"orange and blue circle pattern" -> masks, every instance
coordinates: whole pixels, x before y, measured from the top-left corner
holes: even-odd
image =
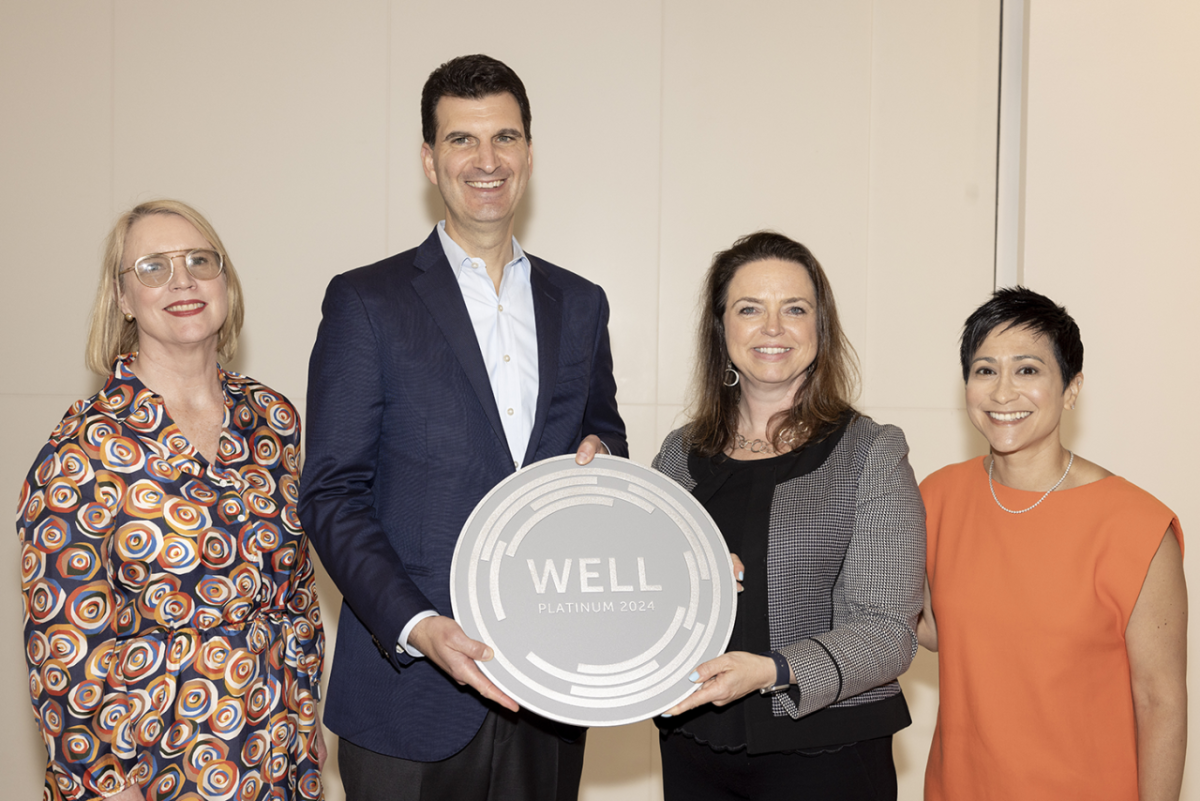
[[[41,452],[22,487],[18,515],[29,690],[48,753],[44,799],[74,800],[109,795],[136,784],[147,801],[244,801],[323,798],[313,745],[324,640],[308,546],[297,515],[300,422],[293,406],[279,394],[241,375],[221,371],[227,416],[213,464],[191,445],[163,402],[131,373],[128,355],[119,359],[105,388],[93,398],[73,404]]]

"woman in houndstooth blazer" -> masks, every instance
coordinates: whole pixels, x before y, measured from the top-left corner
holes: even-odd
[[[770,231],[743,237],[715,258],[707,276],[699,339],[696,400],[690,424],[668,435],[653,465],[691,491],[704,504],[727,540],[743,585],[729,652],[697,667],[692,677],[700,689],[660,718],[665,799],[756,798],[895,799],[897,790],[890,738],[911,721],[896,677],[907,669],[916,651],[916,622],[922,603],[925,515],[900,429],[863,418],[848,403],[856,374],[853,353],[840,328],[832,292],[821,266],[805,246]]]

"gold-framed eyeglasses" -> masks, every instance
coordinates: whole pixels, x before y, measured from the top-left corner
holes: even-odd
[[[185,267],[190,275],[199,280],[211,280],[216,278],[222,273],[224,264],[223,254],[211,249],[193,249],[150,254],[137,259],[131,268],[120,271],[121,275],[132,271],[143,285],[152,288],[158,288],[166,285],[172,280],[175,259],[182,257]]]

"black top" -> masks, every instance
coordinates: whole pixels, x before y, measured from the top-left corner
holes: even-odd
[[[849,415],[826,438],[785,454],[761,460],[742,461],[719,454],[709,459],[688,455],[688,470],[697,483],[691,493],[702,503],[720,529],[730,551],[740,556],[745,569],[744,590],[739,594],[734,628],[727,650],[760,654],[771,650],[768,599],[768,551],[771,509],[776,486],[819,469],[841,438],[850,419]],[[705,705],[673,718],[655,719],[661,729],[682,733],[719,751],[780,752],[818,752],[862,739],[887,735],[908,724],[907,708],[901,695],[879,702],[846,709],[823,709],[799,720],[773,714],[770,696],[754,692],[725,707]],[[877,725],[855,725],[868,720],[878,725],[880,712],[888,722],[882,732]],[[788,691],[799,701],[796,687]]]

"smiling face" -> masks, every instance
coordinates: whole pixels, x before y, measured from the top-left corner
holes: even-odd
[[[151,214],[136,220],[128,231],[121,269],[128,269],[142,256],[159,253],[173,255],[174,274],[165,286],[155,288],[145,287],[132,272],[121,275],[119,304],[122,312],[132,314],[137,321],[140,352],[170,353],[181,348],[204,348],[216,353],[220,331],[229,310],[225,274],[210,280],[197,280],[186,269],[181,255],[188,250],[214,247],[190,222],[175,214]]]
[[[422,145],[422,160],[426,175],[437,187],[445,203],[447,233],[457,241],[460,235],[473,238],[472,232],[501,230],[511,236],[516,209],[524,193],[532,168],[532,149],[525,134],[519,104],[510,93],[501,93],[474,99],[445,96],[439,100],[436,109],[437,132],[433,145]]]
[[[1025,327],[992,330],[973,356],[966,386],[966,402],[968,414],[973,424],[987,439],[994,454],[1008,454],[1027,450],[1033,453],[1061,447],[1059,431],[1063,410],[1073,406],[1082,383],[1082,374],[1078,375],[1064,389],[1060,367],[1048,340]]]
[[[797,263],[775,259],[749,262],[738,269],[729,283],[724,320],[726,346],[731,360],[741,375],[743,391],[774,397],[788,406],[804,382],[807,370],[817,357],[818,344],[816,291],[806,269]]]

